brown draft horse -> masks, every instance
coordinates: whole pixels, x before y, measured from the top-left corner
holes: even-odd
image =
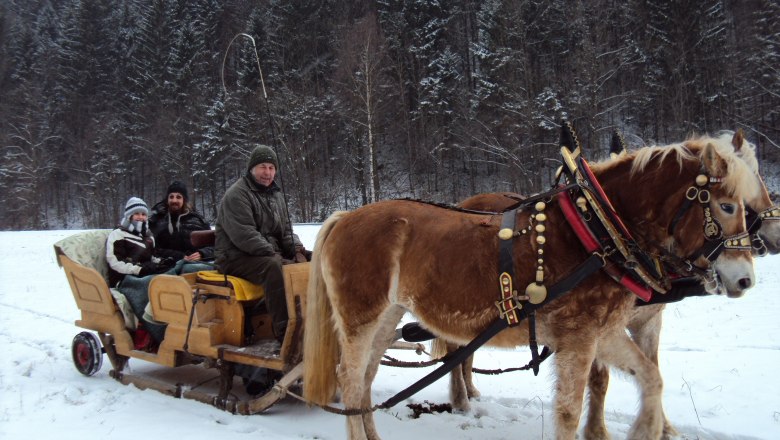
[[[350,212],[335,213],[324,223],[317,238],[309,283],[304,344],[304,398],[319,404],[329,404],[339,384],[344,406],[349,409],[371,409],[371,386],[382,356],[394,338],[395,327],[407,310],[416,316],[426,328],[445,340],[465,344],[498,318],[498,270],[497,266],[499,218],[458,212],[411,201],[394,200],[375,203]],[[684,258],[704,244],[702,207],[689,209],[671,235],[666,230],[697,176],[703,172],[717,180],[709,189],[718,209],[711,211],[727,237],[745,232],[743,199],[751,198],[758,189],[744,163],[733,155],[722,155],[711,144],[699,149],[644,149],[608,163],[592,166],[608,197],[643,249],[654,252],[668,250]],[[656,368],[633,344],[624,331],[633,308],[634,298],[600,271],[563,296],[537,311],[537,338],[556,352],[556,437],[574,439],[581,412],[584,391],[591,364],[597,356],[607,364],[633,371],[644,389],[640,413],[631,430],[631,438],[660,438],[663,422],[661,403],[662,382]],[[544,269],[546,280],[558,280],[588,257],[554,202],[547,211]],[[738,297],[755,282],[750,251],[730,249],[713,265],[730,297]],[[538,259],[536,239],[516,240],[513,249],[517,287],[532,282]],[[371,412],[347,417],[349,439],[379,439]],[[512,347],[528,343],[528,327],[521,325],[504,330],[489,342],[495,346]],[[517,219],[518,229],[529,226],[529,212],[520,212]]]
[[[718,146],[721,151],[733,150],[748,166],[758,179],[759,191],[754,197],[745,199],[745,204],[764,218],[757,234],[763,241],[768,252],[772,254],[780,253],[780,219],[776,213],[777,207],[773,204],[762,178],[758,173],[758,164],[755,154],[755,147],[745,139],[741,131],[725,132],[714,138],[704,137],[683,141],[684,145],[700,145],[711,143]],[[665,308],[664,303],[635,308],[627,327],[631,337],[641,350],[654,364],[658,367],[658,353],[662,323],[662,313]],[[597,359],[591,370],[588,384],[589,394],[588,414],[585,426],[585,438],[609,438],[604,419],[605,397],[609,381],[609,368]],[[663,439],[670,438],[678,434],[664,413]],[[468,380],[464,373],[464,381]]]
[[[758,213],[764,220],[756,233],[763,240],[769,253],[775,254],[780,252],[780,218],[771,212],[777,208],[770,198],[765,185],[758,172],[758,163],[755,157],[755,147],[747,141],[741,131],[725,132],[714,138],[703,137],[684,141],[683,144],[694,144],[703,145],[709,142],[726,151],[732,148],[736,153],[758,177],[760,186],[758,196],[751,200],[746,200],[746,205]],[[658,366],[658,350],[664,303],[635,308],[627,327],[632,338],[647,358]],[[592,367],[588,383],[588,414],[584,429],[585,439],[609,438],[604,419],[604,411],[605,397],[609,380],[609,369],[596,359]],[[459,367],[453,370],[450,379],[450,397],[453,408],[464,411],[469,409],[468,399],[480,396],[479,391],[473,383],[472,370],[472,356]],[[515,193],[485,193],[470,197],[457,204],[461,208],[469,209],[502,212],[524,197]],[[437,339],[432,348],[433,356],[440,356],[458,347]],[[675,435],[676,431],[664,415],[663,438],[669,438]]]

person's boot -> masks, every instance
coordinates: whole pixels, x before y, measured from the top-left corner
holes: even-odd
[[[273,378],[269,377],[269,370],[264,368],[245,365],[238,365],[235,370],[235,374],[240,376],[245,387],[247,394],[254,397],[265,393],[273,386],[274,382]]]
[[[254,328],[252,322],[251,316],[246,316],[244,326],[244,345],[251,345],[254,341]]]
[[[286,320],[273,323],[273,333],[276,339],[281,343],[283,343],[288,323],[289,321]]]
[[[152,341],[152,337],[145,327],[142,322],[139,322],[137,327],[133,335],[133,342],[135,350],[146,350]]]

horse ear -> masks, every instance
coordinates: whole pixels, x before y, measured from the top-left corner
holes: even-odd
[[[739,128],[734,134],[732,140],[732,144],[736,152],[739,152],[744,141],[744,132],[742,128]]]
[[[627,150],[625,143],[622,137],[619,132],[615,130],[612,135],[610,147],[610,156],[614,155],[616,156]]]
[[[726,174],[727,169],[727,165],[724,159],[718,154],[716,147],[709,142],[704,148],[701,154],[702,163],[708,174],[714,177],[721,177]]]

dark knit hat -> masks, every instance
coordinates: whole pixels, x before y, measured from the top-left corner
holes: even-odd
[[[180,193],[186,202],[188,199],[188,194],[186,185],[180,181],[173,181],[169,186],[167,190],[166,197],[172,193]]]
[[[127,202],[125,207],[124,214],[121,224],[127,228],[130,224],[130,220],[132,216],[136,213],[142,212],[148,215],[149,210],[147,205],[142,199],[135,197],[131,197]]]
[[[273,149],[268,146],[260,144],[254,148],[250,155],[248,163],[248,170],[250,170],[256,165],[262,163],[269,163],[273,164],[278,169],[278,161],[277,156]]]

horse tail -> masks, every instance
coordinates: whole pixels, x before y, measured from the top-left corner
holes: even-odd
[[[327,287],[324,281],[322,268],[321,255],[324,243],[335,225],[347,212],[340,211],[331,215],[326,221],[318,233],[312,256],[307,293],[307,301],[304,331],[304,343],[303,350],[304,356],[303,395],[306,400],[313,403],[324,405],[331,402],[336,392],[337,381],[336,372],[339,356],[339,346],[338,337],[332,316],[333,312],[327,293]]]
[[[440,358],[448,354],[447,343],[446,341],[440,338],[436,338],[432,340],[431,345],[430,352],[430,356],[435,359]]]

